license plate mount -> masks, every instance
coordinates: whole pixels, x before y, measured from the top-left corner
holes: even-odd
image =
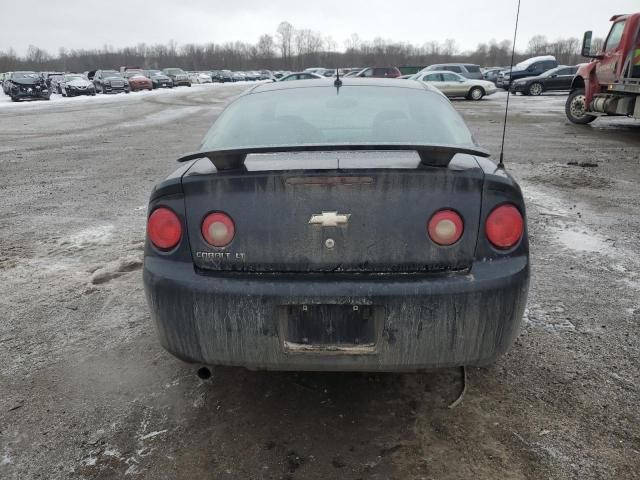
[[[367,305],[322,304],[311,304],[307,305],[287,305],[283,307],[282,330],[285,349],[289,351],[306,352],[334,352],[371,353],[375,352],[379,330],[380,307]]]

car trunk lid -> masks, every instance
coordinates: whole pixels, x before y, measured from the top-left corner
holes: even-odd
[[[204,271],[400,273],[452,271],[468,268],[473,259],[479,225],[483,173],[471,155],[460,155],[446,167],[423,166],[416,152],[305,152],[296,154],[273,154],[249,156],[245,162],[246,171],[217,172],[207,160],[200,160],[183,178],[189,238],[194,264]],[[464,234],[456,244],[448,247],[437,246],[428,236],[427,223],[433,214],[444,208],[456,211],[464,219]],[[228,247],[218,248],[208,245],[201,232],[202,220],[211,212],[225,212],[235,222],[235,237]]]

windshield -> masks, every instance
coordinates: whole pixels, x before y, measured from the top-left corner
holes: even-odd
[[[122,75],[120,72],[114,71],[103,71],[102,73],[103,77],[122,77]]]
[[[168,69],[165,71],[171,74],[183,74],[185,73],[183,70],[175,68],[170,68],[172,69]]]
[[[318,87],[284,89],[245,95],[230,105],[208,132],[201,147],[202,151],[290,146],[397,145],[450,145],[471,147],[475,146],[471,135],[461,118],[445,98],[438,94],[420,89],[388,87],[344,86],[337,95],[336,88]]]
[[[16,72],[13,74],[13,78],[17,79],[38,78],[40,78],[38,74],[34,72]]]
[[[81,79],[86,80],[88,79],[84,76],[79,74],[75,75],[65,75],[64,78],[65,81],[71,81],[77,79]]]
[[[560,67],[549,70],[541,75],[543,77],[549,77],[554,74],[555,74],[560,70],[565,68],[567,67]]]

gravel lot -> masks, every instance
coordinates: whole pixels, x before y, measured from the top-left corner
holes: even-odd
[[[447,409],[461,388],[460,369],[408,375],[323,374],[253,372],[231,368],[214,368],[211,380],[202,381],[195,375],[196,367],[182,363],[161,350],[145,304],[140,273],[147,201],[153,183],[174,170],[177,155],[194,150],[225,103],[247,85],[207,85],[168,91],[15,105],[0,99],[0,479],[109,479],[114,478],[211,479],[632,479],[640,476],[640,149],[640,123],[625,119],[601,119],[586,128],[568,124],[563,114],[564,96],[514,97],[505,163],[521,184],[528,202],[534,271],[528,309],[519,339],[510,353],[490,368],[468,370],[468,393],[457,409]],[[501,93],[478,103],[455,101],[480,143],[498,155],[505,95]],[[598,167],[567,165],[587,161]]]

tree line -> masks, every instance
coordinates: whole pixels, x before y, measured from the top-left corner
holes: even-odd
[[[149,45],[142,43],[135,46],[115,49],[109,46],[95,49],[60,49],[56,55],[32,45],[23,56],[18,56],[14,50],[0,51],[0,72],[21,70],[82,72],[102,68],[118,68],[125,65],[152,68],[178,67],[188,70],[228,69],[233,70],[301,70],[308,67],[340,68],[374,66],[426,66],[434,63],[455,62],[466,62],[487,66],[507,66],[511,63],[512,43],[508,40],[479,43],[474,51],[461,51],[455,39],[446,39],[442,41],[428,41],[421,45],[399,42],[378,38],[371,41],[362,40],[355,32],[348,38],[340,49],[338,43],[331,37],[310,29],[298,29],[287,22],[281,22],[274,34],[263,34],[255,44],[238,41],[234,42],[180,45],[173,40],[165,44]],[[560,64],[572,65],[584,61],[580,55],[581,43],[577,38],[563,38],[551,41],[539,35],[531,38],[525,51],[516,52],[515,62],[534,55],[555,55]],[[603,40],[596,39],[593,43],[596,48]]]

